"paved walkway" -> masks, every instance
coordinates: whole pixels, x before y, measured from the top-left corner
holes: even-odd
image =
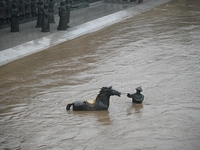
[[[62,31],[58,31],[57,28],[59,22],[59,18],[58,15],[55,15],[55,19],[56,23],[52,24],[50,24],[50,32],[45,33],[41,32],[41,28],[35,28],[36,24],[36,21],[28,22],[29,23],[20,24],[20,32],[12,33],[10,32],[10,28],[1,29],[0,32],[0,51],[16,46],[29,41],[43,37],[44,37],[53,33],[60,32],[64,32]],[[74,27],[92,20],[114,13],[135,5],[134,3],[103,3],[102,1],[98,1],[100,2],[91,3],[89,7],[84,8],[72,11],[71,10],[70,21],[70,27]],[[68,32],[67,31],[63,31],[66,32]],[[69,31],[70,29],[67,30]]]
[[[168,2],[172,0],[146,0],[140,5],[135,5],[135,3],[129,3],[125,2],[121,3],[111,3],[97,2],[91,5],[87,8],[76,10],[71,12],[70,27],[67,31],[58,31],[57,29],[59,18],[56,14],[55,19],[56,23],[50,25],[50,32],[45,33],[41,32],[41,28],[35,28],[36,24],[36,21],[34,21],[20,25],[20,32],[14,33],[10,33],[10,28],[2,29],[0,31],[0,66],[8,63],[15,60],[40,51],[66,41],[71,40],[77,37],[99,30],[128,18],[132,17],[138,14],[149,10],[162,4],[163,4]]]

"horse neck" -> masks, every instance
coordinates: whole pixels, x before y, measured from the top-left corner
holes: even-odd
[[[108,93],[101,93],[97,95],[96,102],[97,103],[101,101],[103,103],[109,106],[109,102],[110,96]]]

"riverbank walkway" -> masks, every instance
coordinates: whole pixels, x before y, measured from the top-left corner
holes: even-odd
[[[89,7],[84,8],[72,11],[71,10],[69,28],[65,31],[58,31],[57,28],[59,21],[58,15],[55,15],[55,23],[50,24],[50,32],[41,32],[41,28],[35,28],[36,24],[36,20],[28,23],[20,24],[19,29],[20,27],[20,32],[11,33],[10,28],[0,29],[0,66],[15,60],[50,47],[58,44],[75,38],[101,29],[111,25],[125,19],[143,12],[170,1],[171,0],[162,0],[162,2],[159,0],[144,0],[143,4],[137,5],[133,2],[104,2],[102,1],[91,3]]]
[[[71,10],[70,19],[70,24],[69,24],[71,28],[65,31],[58,31],[57,28],[59,21],[59,16],[55,14],[55,22],[57,23],[51,23],[50,26],[50,32],[41,32],[41,28],[36,28],[36,20],[34,21],[29,22],[25,23],[19,25],[20,31],[21,32],[16,32],[14,33],[10,32],[10,27],[2,29],[0,29],[0,51],[19,45],[27,42],[36,39],[50,35],[54,33],[61,33],[70,31],[72,28],[76,26],[90,21],[110,14],[120,11],[134,5],[134,3],[105,3],[102,1],[97,2],[91,3],[89,7],[84,8],[72,11]]]

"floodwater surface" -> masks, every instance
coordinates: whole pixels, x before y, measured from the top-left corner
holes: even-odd
[[[149,149],[156,150],[167,149],[180,150],[200,150],[200,144],[200,26],[200,0],[195,0],[191,1],[185,0],[172,0],[171,2],[146,12],[97,32],[72,40],[0,67],[0,149],[41,149],[48,150],[52,149],[61,150],[72,149],[70,150],[87,149],[92,150],[96,149],[135,150],[145,150]],[[110,106],[108,111],[77,112],[71,111],[66,111],[66,107],[67,103],[85,98],[90,99],[94,99],[102,86],[113,86],[113,88],[123,93],[120,97],[112,96],[110,100]],[[132,104],[131,99],[126,97],[126,92],[134,93],[137,86],[142,86],[145,98],[143,104]]]

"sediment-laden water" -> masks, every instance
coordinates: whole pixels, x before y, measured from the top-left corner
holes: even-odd
[[[0,67],[0,134],[1,140],[0,149],[49,149],[74,149],[109,149],[144,150],[149,149],[158,150],[162,149],[185,150],[200,150],[200,144],[200,43],[200,0],[195,0],[191,1],[185,0],[173,0],[171,2],[127,20],[95,33],[84,36],[21,59]],[[85,98],[90,99],[95,98],[101,86],[113,86],[113,88],[123,93],[121,97],[112,96],[110,100],[110,106],[108,111],[86,112],[80,112],[66,111],[65,107],[68,103]],[[131,99],[127,98],[125,93],[134,93],[137,86],[142,86],[145,99],[143,104],[132,104]]]

